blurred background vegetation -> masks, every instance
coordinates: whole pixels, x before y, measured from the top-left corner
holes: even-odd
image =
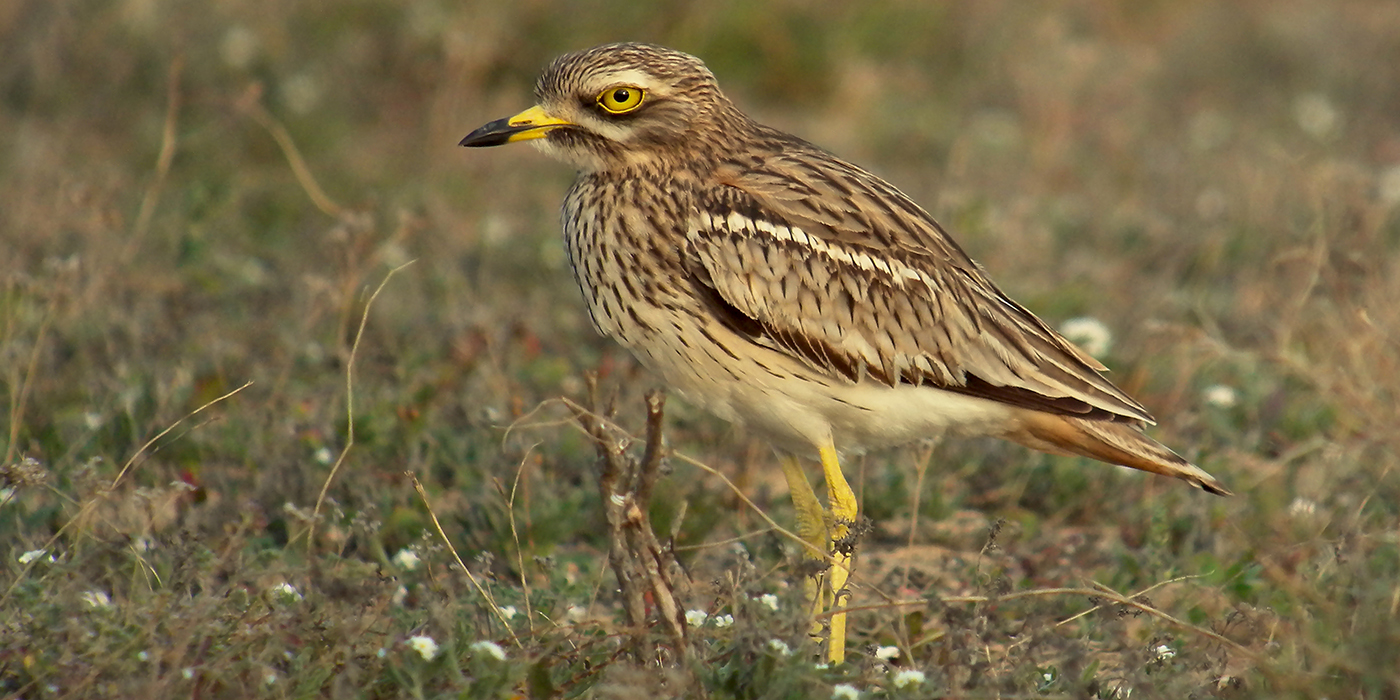
[[[1388,0],[975,3],[632,2],[17,0],[0,5],[0,465],[0,691],[24,697],[595,696],[827,697],[842,683],[874,696],[1395,697],[1400,694],[1400,346],[1400,4]],[[618,39],[658,42],[704,57],[732,98],[760,120],[799,134],[883,175],[930,209],[1005,290],[1053,324],[1090,316],[1112,333],[1102,359],[1159,418],[1157,436],[1232,485],[1235,499],[1212,499],[1175,483],[990,441],[961,441],[924,449],[870,455],[852,469],[871,518],[853,664],[814,670],[797,601],[795,553],[713,475],[674,459],[653,516],[674,533],[701,593],[692,606],[736,624],[696,626],[705,654],[688,671],[640,671],[620,657],[589,446],[558,399],[580,396],[584,372],[598,370],[634,428],[652,378],[590,328],[560,247],[556,211],[573,174],[525,148],[467,152],[454,145],[470,129],[528,106],[536,72],[556,54]],[[671,446],[720,470],[781,523],[792,519],[770,452],[742,432],[671,401]],[[1075,595],[1034,594],[1001,603],[944,600],[1096,583],[1128,595],[1170,580],[1141,599],[1187,625]],[[346,370],[362,315],[365,329],[354,360],[354,444],[348,449]],[[436,533],[429,511],[475,577],[473,586]],[[442,645],[430,660],[405,641],[419,635]],[[896,672],[924,672],[923,686],[899,688]],[[862,645],[899,647],[897,661]],[[881,605],[913,597],[926,607]]]

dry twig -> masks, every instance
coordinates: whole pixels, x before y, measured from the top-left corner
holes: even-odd
[[[599,461],[599,489],[609,529],[610,565],[617,578],[633,642],[633,653],[639,661],[653,656],[646,647],[645,631],[648,627],[647,603],[654,605],[660,622],[671,639],[676,654],[682,661],[688,657],[683,607],[677,603],[676,586],[687,584],[670,546],[663,547],[656,538],[648,513],[651,495],[660,473],[664,452],[662,436],[664,393],[652,390],[647,396],[647,420],[644,452],[640,461],[628,453],[631,438],[612,424],[613,408],[600,409],[596,375],[587,376],[589,406],[585,408],[569,403],[576,420],[595,442]]]

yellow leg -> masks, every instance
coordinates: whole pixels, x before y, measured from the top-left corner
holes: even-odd
[[[827,488],[830,507],[829,537],[831,541],[833,562],[828,579],[828,591],[825,596],[830,601],[829,610],[843,610],[847,606],[849,595],[846,586],[850,573],[855,546],[851,533],[852,527],[857,523],[858,505],[854,493],[843,475],[834,446],[829,444],[820,447],[820,456]],[[844,662],[846,634],[846,612],[837,612],[831,616],[828,652],[828,661],[834,665]]]
[[[808,545],[804,550],[804,559],[825,562],[830,540],[825,514],[809,481],[797,458],[784,455],[780,459],[789,486],[797,517],[798,534]],[[819,577],[807,577],[805,584],[805,590],[814,615],[825,612],[826,608]],[[813,623],[812,635],[817,636],[823,631],[821,623]]]
[[[797,513],[799,535],[810,545],[804,554],[807,559],[831,563],[824,573],[807,581],[806,591],[814,616],[846,606],[849,595],[844,591],[850,572],[853,548],[850,538],[851,526],[856,522],[857,506],[854,493],[843,476],[834,448],[828,445],[821,448],[820,453],[828,492],[829,512],[823,509],[799,462],[795,458],[784,456],[781,461]],[[835,665],[844,662],[846,617],[844,611],[831,616],[828,636],[827,661]],[[812,633],[817,637],[822,631],[822,623],[814,623]]]

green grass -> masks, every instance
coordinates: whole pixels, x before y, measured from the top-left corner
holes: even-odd
[[[0,486],[0,694],[22,697],[827,697],[842,683],[869,697],[1391,697],[1400,694],[1400,348],[1400,159],[1393,115],[1400,114],[1400,19],[1391,1],[894,5],[580,3],[568,12],[537,3],[111,3],[30,1],[0,13]],[[661,629],[644,634],[663,664],[640,665],[627,653],[590,445],[559,398],[580,398],[588,370],[617,394],[622,423],[639,434],[650,376],[590,327],[559,245],[556,211],[571,174],[525,148],[466,153],[454,145],[469,129],[527,106],[535,72],[557,53],[619,39],[653,40],[702,55],[741,106],[881,173],[939,216],[1003,288],[1054,324],[1089,315],[1111,328],[1113,378],[1158,415],[1156,435],[1226,481],[1238,496],[1220,500],[1156,478],[986,440],[943,442],[926,458],[922,447],[852,459],[848,470],[875,522],[863,545],[850,665],[821,670],[804,632],[796,549],[714,474],[674,456],[650,507],[663,539],[673,532],[694,589],[684,604],[709,616],[691,630],[694,661],[673,664]],[[794,517],[767,447],[673,398],[668,407],[668,444],[725,475],[780,525]],[[353,445],[347,418],[347,371],[353,370]],[[896,673],[918,670],[923,684],[897,688]],[[408,641],[434,639],[430,660]]]

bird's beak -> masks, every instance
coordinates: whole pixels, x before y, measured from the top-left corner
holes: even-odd
[[[458,143],[461,147],[488,147],[541,138],[554,129],[565,126],[572,126],[571,122],[551,116],[541,107],[534,106],[510,118],[493,121],[471,132]]]

